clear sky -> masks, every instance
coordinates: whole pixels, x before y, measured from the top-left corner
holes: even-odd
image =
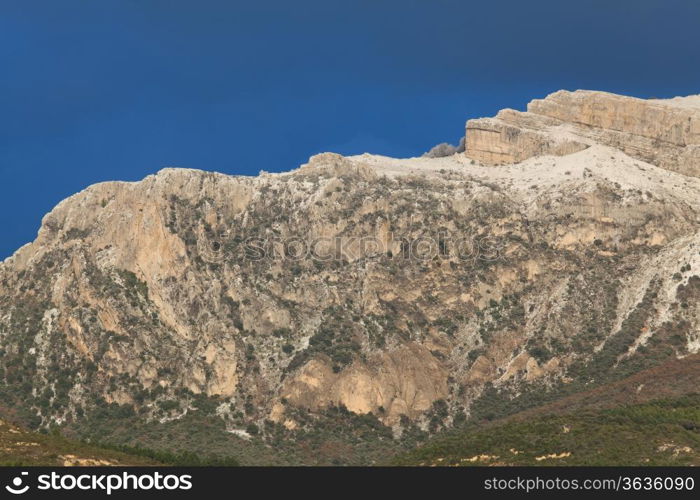
[[[35,237],[42,216],[62,199],[97,181],[137,180],[166,166],[180,166],[238,174],[290,170],[322,150],[351,154],[370,152],[402,157],[418,155],[440,141],[458,142],[467,118],[491,115],[504,106],[523,110],[527,101],[559,89],[591,88],[645,97],[665,97],[700,93],[700,2],[693,0],[521,0],[517,1],[421,0],[274,0],[239,1],[233,0],[0,0],[0,259]]]

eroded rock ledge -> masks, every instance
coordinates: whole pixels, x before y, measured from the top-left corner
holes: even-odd
[[[594,143],[615,147],[636,158],[685,175],[700,176],[700,99],[696,96],[663,100],[648,100],[595,91],[558,91],[545,98],[531,101],[524,112],[508,109],[500,111],[496,117],[468,120],[466,128],[466,156],[488,165],[517,163],[534,156],[547,155],[561,156],[582,150]]]

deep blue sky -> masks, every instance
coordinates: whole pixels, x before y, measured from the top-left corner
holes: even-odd
[[[430,0],[373,1],[259,0],[254,2],[206,0],[0,0],[0,259],[34,238],[42,216],[62,199],[97,181],[138,179],[169,165],[243,174],[292,169],[317,152],[332,151],[348,154],[371,152],[396,156],[416,156],[441,141],[457,142],[467,118],[492,114],[504,107],[523,109],[527,101],[559,89],[593,88],[649,98],[700,93],[700,3],[695,0],[506,1]]]

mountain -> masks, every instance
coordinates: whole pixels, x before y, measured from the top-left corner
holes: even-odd
[[[243,463],[374,463],[463,422],[491,420],[626,378],[700,351],[700,148],[700,97],[645,100],[589,91],[561,92],[531,103],[525,113],[505,109],[494,118],[467,121],[465,151],[442,157],[396,159],[366,154],[347,157],[324,152],[292,172],[245,177],[169,167],[136,183],[108,182],[92,186],[60,203],[44,218],[37,239],[0,264],[0,415],[32,428],[58,428],[68,436],[165,450],[234,457]]]

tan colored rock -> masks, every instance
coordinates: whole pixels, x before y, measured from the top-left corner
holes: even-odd
[[[493,165],[500,165],[518,163],[533,156],[550,155],[561,156],[585,149],[587,144],[567,139],[561,139],[547,133],[547,126],[554,126],[555,122],[545,120],[541,123],[529,118],[526,114],[513,110],[507,109],[502,111],[494,118],[486,118],[467,121],[466,146],[465,154],[469,157],[484,164]]]
[[[485,118],[467,121],[465,156],[488,165],[517,163],[534,156],[549,155],[560,156],[573,153],[595,143],[614,147],[635,158],[687,175],[700,176],[700,107],[696,107],[696,100],[647,100],[601,92],[580,90],[574,92],[560,91],[529,103],[525,113],[507,109],[499,112],[495,118]]]
[[[482,356],[477,357],[464,380],[464,384],[474,384],[483,383],[494,379],[496,374],[496,367],[495,363],[482,355]]]
[[[563,380],[571,363],[591,355],[595,346],[586,344],[590,324],[600,326],[594,341],[603,343],[618,330],[651,285],[659,287],[648,324],[629,352],[630,357],[668,322],[690,325],[687,342],[672,346],[673,356],[699,351],[697,308],[677,306],[676,292],[700,266],[700,180],[636,159],[657,120],[676,132],[661,132],[658,159],[672,160],[664,151],[689,149],[681,143],[695,140],[693,129],[673,125],[679,113],[693,122],[692,100],[674,100],[672,104],[602,96],[594,107],[585,93],[565,93],[534,104],[528,113],[505,111],[484,122],[493,128],[472,136],[484,162],[522,162],[517,165],[483,166],[459,154],[443,158],[392,159],[380,156],[319,154],[299,169],[282,174],[236,177],[184,169],[167,169],[136,183],[113,182],[95,185],[61,203],[45,217],[37,239],[0,264],[0,348],[9,356],[25,354],[32,357],[14,366],[36,366],[32,394],[52,394],[54,359],[71,377],[60,384],[70,389],[68,408],[50,409],[41,418],[66,419],[77,408],[89,408],[95,398],[133,406],[150,420],[173,419],[198,411],[204,395],[217,397],[204,406],[225,420],[230,428],[254,422],[261,428],[267,417],[291,430],[309,425],[297,412],[341,405],[356,413],[372,413],[394,426],[404,414],[423,426],[435,401],[445,400],[449,413],[466,412],[488,385],[525,392],[536,379]],[[336,239],[347,242],[332,263],[320,263],[310,259],[250,259],[244,242],[252,238],[273,239],[276,253],[290,237],[305,242],[326,238],[326,249],[335,249]],[[447,233],[450,255],[425,259],[405,258],[403,242],[437,232]],[[648,104],[655,110],[643,127],[624,118]],[[558,354],[541,365],[526,352],[532,344]],[[481,241],[498,249],[491,260],[478,253]],[[466,256],[455,255],[458,240],[465,239]],[[583,121],[564,109],[569,98]],[[618,305],[614,312],[606,306],[613,293]],[[609,107],[611,116],[595,118]],[[678,271],[685,262],[693,271]]]
[[[355,363],[341,373],[334,373],[328,364],[319,359],[311,360],[293,378],[286,382],[280,395],[294,405],[318,409],[331,405],[342,405],[352,412],[363,414],[371,412],[389,423],[396,423],[402,414],[413,418],[428,410],[435,400],[443,398],[447,395],[446,370],[425,348],[417,344],[408,344],[396,349],[381,353],[368,363]],[[380,407],[385,410],[382,414]]]

